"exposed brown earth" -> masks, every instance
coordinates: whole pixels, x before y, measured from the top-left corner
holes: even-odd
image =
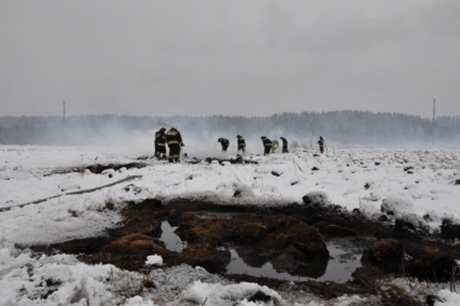
[[[287,281],[283,281],[246,275],[228,275],[225,269],[231,258],[229,251],[225,248],[230,246],[250,252],[254,249],[260,257],[258,262],[246,262],[251,266],[256,267],[270,261],[275,269],[294,274],[310,260],[323,259],[327,260],[330,256],[326,244],[329,239],[345,237],[365,250],[362,256],[362,267],[353,272],[353,280],[340,284],[332,282],[322,283],[313,280],[297,283],[296,288],[310,292],[327,299],[347,294],[371,295],[379,296],[383,305],[426,305],[420,302],[420,297],[413,297],[396,286],[389,286],[383,291],[377,282],[382,278],[399,277],[413,277],[431,282],[450,282],[458,276],[454,259],[460,259],[460,247],[446,242],[425,232],[390,221],[384,216],[378,221],[366,219],[359,211],[349,212],[336,205],[321,205],[313,203],[293,204],[276,208],[234,205],[217,205],[209,203],[184,201],[179,200],[165,204],[156,199],[150,199],[138,204],[129,203],[122,213],[126,222],[110,232],[108,236],[65,242],[50,247],[66,253],[87,254],[81,257],[92,263],[110,263],[124,269],[143,271],[146,256],[156,254],[161,255],[166,267],[183,263],[203,267],[212,273],[220,273],[231,280],[256,282],[278,290],[291,290]],[[163,220],[178,227],[176,234],[188,244],[182,252],[169,251],[159,239]],[[107,202],[107,209],[113,209],[111,204]],[[362,239],[371,236],[375,239]]]

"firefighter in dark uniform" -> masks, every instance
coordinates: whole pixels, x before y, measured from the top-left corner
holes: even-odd
[[[280,137],[280,138],[282,141],[282,153],[289,153],[288,148],[288,142],[284,137]]]
[[[244,154],[245,150],[245,145],[246,147],[245,139],[240,135],[235,136],[237,137],[238,148],[236,149],[239,151],[241,150]]]
[[[323,138],[322,137],[321,135],[320,138],[318,142],[317,142],[319,145],[320,153],[324,153],[324,146],[325,142]]]
[[[155,157],[158,159],[165,159],[166,157],[166,138],[165,133],[166,129],[163,127],[155,133]]]
[[[180,132],[178,131],[176,126],[173,126],[166,134],[166,142],[168,146],[169,150],[168,160],[170,163],[175,162],[179,162],[180,160],[180,151],[182,146],[184,146]]]
[[[264,155],[268,155],[270,152],[272,148],[272,141],[268,138],[264,136],[262,136],[261,139],[263,141],[264,149]]]
[[[229,146],[229,140],[225,138],[220,138],[219,137],[218,142],[221,143],[223,153],[224,152],[226,152]]]

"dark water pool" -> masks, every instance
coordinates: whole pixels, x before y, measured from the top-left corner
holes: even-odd
[[[312,260],[307,262],[291,274],[286,272],[277,271],[270,262],[265,262],[262,256],[256,251],[249,251],[244,248],[230,248],[226,249],[231,253],[231,260],[226,269],[228,274],[244,274],[257,277],[265,277],[275,279],[291,281],[301,281],[314,280],[323,282],[332,281],[339,283],[343,283],[353,278],[351,274],[361,266],[361,258],[364,247],[358,247],[349,239],[340,238],[330,241],[326,244],[330,254],[330,259]],[[164,242],[168,250],[176,252],[181,252],[188,244],[182,240],[173,232],[178,227],[172,227],[166,220],[161,224],[162,233],[160,240]]]

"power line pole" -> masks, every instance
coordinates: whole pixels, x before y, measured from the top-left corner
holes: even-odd
[[[436,99],[433,99],[433,110],[432,127],[432,146],[434,146],[434,141],[436,129],[436,124],[435,119],[436,121]]]
[[[64,99],[63,104],[63,131],[62,138],[63,136],[62,141],[64,145],[65,139],[65,125],[66,109],[66,103]]]

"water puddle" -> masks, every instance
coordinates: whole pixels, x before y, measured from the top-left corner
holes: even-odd
[[[278,272],[274,267],[272,263],[265,260],[262,253],[254,249],[241,247],[227,249],[231,254],[231,261],[226,268],[228,274],[244,274],[257,277],[265,277],[275,279],[291,281],[307,281],[312,279],[322,282],[333,281],[337,283],[344,283],[352,279],[351,275],[357,268],[361,267],[361,259],[363,248],[359,248],[354,245],[352,241],[344,239],[339,239],[330,241],[326,244],[330,254],[330,259],[311,260],[298,268],[290,274],[285,272]],[[160,240],[164,242],[167,249],[176,252],[181,252],[188,244],[181,240],[179,236],[174,233],[177,227],[172,227],[166,220],[161,225],[162,233]]]
[[[333,281],[337,283],[344,283],[352,279],[352,274],[357,268],[361,267],[361,259],[364,248],[360,249],[353,247],[344,248],[343,245],[337,244],[337,242],[326,243],[329,252],[333,259],[329,259],[325,273],[320,277],[315,279],[322,282],[329,281]]]
[[[258,254],[246,254],[240,250],[244,259],[238,253],[236,249],[230,249],[232,258],[230,263],[227,267],[227,273],[232,274],[245,274],[257,277],[265,277],[275,279],[293,281],[307,281],[312,279],[322,282],[333,281],[337,283],[344,283],[352,279],[351,275],[357,268],[361,267],[361,261],[362,251],[355,247],[346,247],[336,240],[327,244],[330,255],[329,259],[312,260],[295,270],[292,274],[284,272],[278,272],[269,261],[260,266],[260,260],[256,258]]]
[[[165,246],[168,250],[176,252],[180,252],[187,246],[187,242],[182,241],[180,237],[173,232],[179,227],[172,227],[167,221],[163,221],[161,225],[162,234],[160,238],[159,239],[166,244],[165,245]]]

